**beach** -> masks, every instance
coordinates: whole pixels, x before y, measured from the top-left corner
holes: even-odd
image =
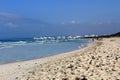
[[[120,38],[105,38],[101,40],[96,40],[92,43],[87,46],[87,47],[73,51],[56,55],[44,58],[37,59],[33,60],[18,62],[11,63],[7,64],[1,64],[0,67],[0,80],[120,80],[120,42]]]

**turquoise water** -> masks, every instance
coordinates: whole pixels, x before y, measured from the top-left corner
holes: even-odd
[[[39,40],[41,41],[37,40],[38,41],[34,40],[35,41],[27,40],[22,40],[24,41],[19,40],[13,41],[15,40],[9,41],[10,40],[5,41],[1,41],[0,44],[0,61],[1,65],[3,63],[8,63],[17,61],[21,61],[34,59],[44,57],[58,54],[62,53],[67,52],[78,49],[80,47],[85,47],[88,43],[92,42],[91,40],[79,39],[75,40]]]

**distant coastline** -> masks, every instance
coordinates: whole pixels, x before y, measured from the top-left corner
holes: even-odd
[[[110,34],[104,35],[94,36],[82,37],[83,38],[88,39],[86,38],[96,39],[101,38],[105,38],[116,37],[120,37],[120,32],[118,32],[114,34]]]

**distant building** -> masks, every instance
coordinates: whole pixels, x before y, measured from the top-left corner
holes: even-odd
[[[94,37],[97,36],[93,34],[91,35],[90,36],[90,37]]]
[[[90,37],[88,35],[84,35],[84,37]]]

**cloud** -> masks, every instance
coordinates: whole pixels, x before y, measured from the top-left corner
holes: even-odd
[[[17,17],[15,14],[7,13],[0,12],[0,16],[7,17]]]
[[[26,23],[38,23],[42,24],[40,23],[45,24],[49,24],[46,22],[42,21],[38,19],[29,18],[27,17],[21,16],[14,14],[10,13],[0,12],[0,22],[13,22]]]
[[[0,27],[5,27],[3,26],[8,27],[9,27],[13,28],[14,26],[14,28],[19,26],[24,27],[31,26],[32,27],[36,25],[37,26],[45,26],[50,24],[48,23],[38,19],[35,19],[31,18],[18,15],[10,13],[8,13],[0,12]]]
[[[65,24],[63,21],[61,24]]]
[[[73,20],[72,19],[71,24],[80,24],[80,21]]]
[[[8,13],[6,13],[0,12],[0,21],[4,21],[15,20],[19,19],[20,17],[14,14]]]
[[[12,27],[12,28],[19,27],[17,25],[11,22],[7,23],[6,22],[5,26]]]
[[[74,20],[72,20],[71,23],[74,24],[77,22]]]

